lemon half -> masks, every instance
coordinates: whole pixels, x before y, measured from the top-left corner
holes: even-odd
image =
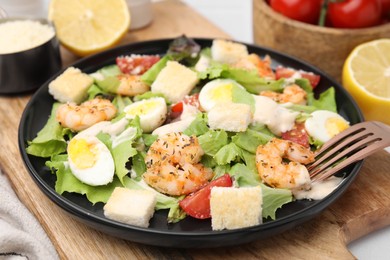
[[[349,55],[344,64],[342,76],[342,83],[345,88],[353,97],[362,111],[366,120],[372,120],[381,121],[390,125],[390,39],[378,39],[357,46]]]
[[[64,46],[74,53],[80,56],[86,56],[109,48],[117,44],[124,36],[128,30],[130,25],[130,15],[128,7],[125,0],[51,0],[48,11],[48,19],[52,21],[56,28],[58,38]]]

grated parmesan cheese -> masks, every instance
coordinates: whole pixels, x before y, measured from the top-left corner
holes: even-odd
[[[41,23],[37,21],[27,20],[18,20],[16,21],[11,21],[0,23],[0,54],[6,54],[18,52],[34,48],[46,42],[52,38],[55,34],[54,30],[51,26]]]

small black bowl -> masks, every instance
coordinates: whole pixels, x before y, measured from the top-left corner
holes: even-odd
[[[59,42],[55,34],[52,38],[40,45],[27,50],[12,53],[0,54],[0,94],[14,94],[32,91],[37,89],[39,87],[47,80],[61,69],[62,65],[60,53]],[[9,21],[28,20],[24,18],[7,18],[3,19],[0,19],[0,24]],[[50,22],[44,19],[33,19],[34,21],[38,21],[43,24],[47,24],[53,26]]]

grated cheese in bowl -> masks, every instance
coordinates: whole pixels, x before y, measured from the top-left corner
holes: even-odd
[[[8,21],[0,24],[0,54],[8,54],[22,51],[34,48],[50,40],[55,34],[53,27],[49,25],[43,24],[37,21],[27,20],[17,20],[13,21]]]

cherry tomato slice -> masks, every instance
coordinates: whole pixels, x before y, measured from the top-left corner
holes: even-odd
[[[301,76],[303,78],[304,78],[308,79],[313,89],[319,84],[320,80],[321,77],[318,75],[311,72],[308,72],[301,70],[298,71],[291,68],[287,68],[280,66],[279,65],[276,69],[275,73],[276,79],[285,78],[289,78],[293,76],[294,74],[298,72]]]
[[[183,108],[184,104],[188,104],[194,106],[198,108],[200,108],[199,98],[199,94],[197,93],[190,96],[187,96],[183,99],[184,100],[172,105],[171,108],[170,118],[173,119],[174,119],[180,116],[183,111]]]
[[[122,73],[134,75],[141,75],[144,73],[160,60],[160,57],[156,55],[132,55],[130,56],[121,56],[116,58],[116,63]]]
[[[210,210],[210,196],[212,187],[231,187],[233,182],[229,174],[224,174],[224,175],[212,181],[205,186],[199,190],[187,196],[179,202],[180,207],[189,215],[195,218],[200,219],[206,219],[211,217]]]
[[[299,144],[307,148],[311,147],[310,146],[309,141],[309,136],[305,129],[303,122],[298,124],[296,124],[293,129],[288,131],[284,133],[282,133],[282,139],[291,141]]]

